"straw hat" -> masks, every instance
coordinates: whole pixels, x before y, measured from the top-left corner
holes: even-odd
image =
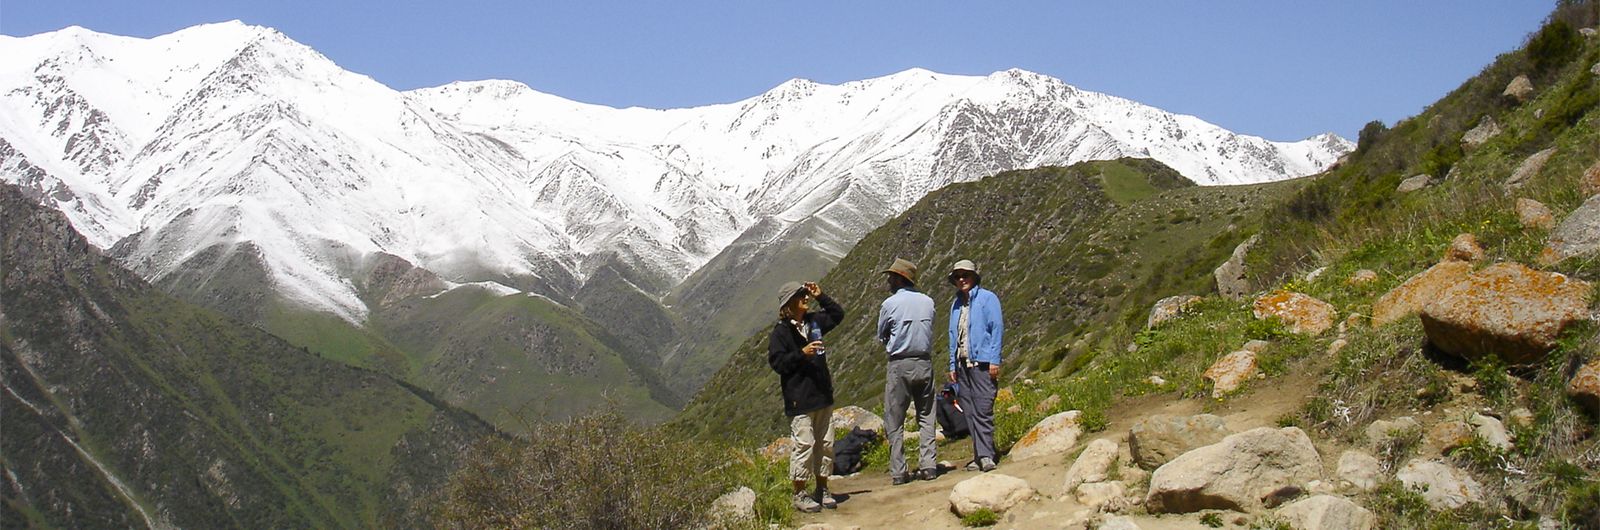
[[[918,267],[913,263],[904,259],[896,258],[892,265],[880,272],[897,274],[911,283],[916,285],[918,273]]]

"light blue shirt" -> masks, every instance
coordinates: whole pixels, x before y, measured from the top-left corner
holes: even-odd
[[[934,302],[930,297],[911,288],[902,288],[885,300],[881,306],[877,329],[877,338],[884,344],[889,358],[916,357],[925,357],[931,355],[932,339],[932,325],[935,313]]]

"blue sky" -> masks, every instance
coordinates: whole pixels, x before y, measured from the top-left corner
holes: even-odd
[[[1102,2],[1054,1],[954,2],[832,1],[517,1],[397,2],[272,0],[0,0],[0,33],[19,37],[76,25],[102,32],[148,38],[200,23],[232,20],[272,27],[318,50],[342,66],[399,89],[435,86],[457,80],[512,79],[569,99],[614,106],[681,107],[742,100],[796,77],[834,84],[919,67],[950,74],[980,75],[1015,67],[1051,75],[1084,89],[1103,92],[1201,118],[1230,129],[1275,140],[1295,140],[1330,130],[1352,139],[1363,124],[1377,118],[1389,123],[1416,113],[1485,67],[1495,56],[1518,47],[1552,9],[1553,1],[1510,0],[1196,1]]]

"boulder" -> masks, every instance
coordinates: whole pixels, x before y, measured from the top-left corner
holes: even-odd
[[[1404,486],[1420,493],[1431,507],[1436,510],[1454,510],[1470,503],[1477,504],[1482,502],[1483,490],[1469,475],[1447,464],[1421,459],[1416,459],[1407,463],[1397,472],[1396,477]]]
[[[1443,351],[1471,360],[1497,354],[1509,364],[1524,364],[1539,361],[1556,346],[1560,333],[1570,326],[1589,318],[1588,301],[1592,289],[1590,284],[1556,273],[1538,271],[1516,263],[1500,263],[1477,272],[1446,290],[1435,300],[1423,307],[1421,319],[1428,340]]]
[[[1518,198],[1514,206],[1521,225],[1526,228],[1533,228],[1547,230],[1554,227],[1554,218],[1550,209],[1542,203],[1535,200],[1524,198]]]
[[[1338,462],[1336,474],[1340,480],[1348,484],[1350,488],[1363,492],[1368,492],[1376,489],[1382,478],[1382,465],[1375,457],[1364,452],[1353,450],[1347,450],[1342,453]]]
[[[1258,319],[1276,317],[1288,324],[1292,332],[1303,335],[1316,336],[1332,328],[1336,321],[1337,311],[1331,304],[1301,293],[1285,291],[1276,291],[1256,299],[1253,305],[1253,315]]]
[[[1581,196],[1591,196],[1600,193],[1600,160],[1596,160],[1596,162],[1590,165],[1582,174],[1579,185]]]
[[[1081,484],[1101,482],[1106,480],[1108,476],[1108,471],[1117,459],[1119,448],[1117,442],[1102,438],[1090,442],[1085,449],[1077,458],[1067,472],[1063,491],[1071,492]]]
[[[1376,514],[1345,498],[1329,495],[1317,495],[1291,503],[1278,510],[1277,515],[1298,530],[1370,530],[1376,526]]]
[[[1506,181],[1504,185],[1508,190],[1519,188],[1541,171],[1549,160],[1556,153],[1556,148],[1552,147],[1538,152],[1525,159]]]
[[[1152,308],[1147,320],[1146,328],[1152,328],[1161,323],[1178,318],[1188,309],[1203,299],[1199,296],[1191,295],[1178,295],[1164,298],[1156,302]]]
[[[709,511],[711,520],[730,522],[741,521],[754,521],[756,516],[755,507],[757,496],[753,490],[747,487],[742,486],[737,489],[724,494],[714,501]]]
[[[1466,422],[1472,426],[1477,437],[1489,445],[1501,450],[1508,451],[1512,449],[1514,445],[1508,432],[1504,425],[1499,419],[1477,413],[1473,413]]]
[[[1474,428],[1463,421],[1452,420],[1439,422],[1431,427],[1427,432],[1426,439],[1429,447],[1440,454],[1446,454],[1471,442],[1475,432]]]
[[[777,438],[759,451],[761,455],[771,462],[780,462],[786,460],[794,450],[794,441],[792,437],[785,436]]]
[[[1486,116],[1475,127],[1464,134],[1461,141],[1463,149],[1468,150],[1481,145],[1491,138],[1501,133],[1501,130],[1496,121],[1492,117]]]
[[[1065,452],[1073,447],[1083,430],[1078,421],[1082,411],[1073,410],[1060,413],[1047,417],[1023,434],[1013,446],[1009,454],[1011,460],[1023,460],[1035,457]]]
[[[1103,505],[1119,501],[1127,495],[1126,487],[1122,482],[1116,481],[1100,482],[1083,484],[1078,487],[1075,493],[1075,499],[1081,505],[1098,508]]]
[[[1596,358],[1581,367],[1572,379],[1567,383],[1566,392],[1568,396],[1594,415],[1600,416],[1600,358]]]
[[[1183,454],[1194,449],[1219,442],[1230,434],[1225,422],[1219,417],[1211,414],[1202,414],[1191,416],[1179,416],[1157,415],[1147,417],[1136,422],[1129,431],[1128,440],[1130,455],[1134,463],[1147,470],[1154,470]]]
[[[1477,240],[1475,235],[1470,233],[1463,233],[1454,238],[1441,261],[1446,262],[1453,261],[1474,262],[1482,260],[1485,256],[1485,252]]]
[[[985,507],[996,514],[1002,513],[1034,496],[1034,491],[1025,480],[991,471],[956,483],[949,496],[952,511],[963,517]]]
[[[1524,75],[1519,75],[1508,84],[1502,93],[1502,96],[1513,98],[1519,103],[1524,102],[1532,95],[1534,88],[1528,77]]]
[[[1413,276],[1400,285],[1380,297],[1373,303],[1372,322],[1374,326],[1381,326],[1401,319],[1420,311],[1424,305],[1438,298],[1440,294],[1467,278],[1473,270],[1470,263],[1452,261],[1440,263]]]
[[[1396,187],[1396,192],[1401,193],[1407,193],[1417,191],[1426,187],[1432,183],[1432,176],[1425,174],[1418,174],[1405,179]]]
[[[1255,511],[1273,506],[1304,491],[1306,484],[1319,478],[1322,468],[1321,460],[1309,437],[1296,427],[1280,428],[1263,427],[1225,437],[1221,442],[1190,451],[1160,467],[1152,475],[1145,505],[1153,513],[1187,513],[1208,509],[1223,509],[1239,511]]]
[[[1409,431],[1420,429],[1420,424],[1411,417],[1406,416],[1388,420],[1377,420],[1368,425],[1365,431],[1369,447],[1376,451],[1381,451],[1396,436]]]
[[[1228,393],[1236,390],[1246,381],[1255,374],[1257,363],[1255,353],[1247,350],[1240,350],[1228,354],[1219,359],[1203,373],[1202,378],[1213,382],[1212,397],[1221,397]]]
[[[1224,297],[1232,299],[1241,299],[1253,291],[1246,278],[1245,258],[1249,251],[1260,239],[1260,234],[1251,237],[1237,246],[1227,261],[1214,270],[1214,274],[1219,294]]]
[[[1376,272],[1369,269],[1362,269],[1354,272],[1346,281],[1346,284],[1352,286],[1362,286],[1371,284],[1377,280],[1378,276]]]
[[[1577,257],[1592,257],[1600,255],[1600,195],[1593,195],[1568,215],[1550,234],[1539,261],[1544,264],[1554,264],[1567,259]]]
[[[837,430],[842,429],[848,431],[858,428],[883,433],[885,429],[884,420],[879,416],[861,407],[852,405],[835,409],[830,420],[830,427]]]

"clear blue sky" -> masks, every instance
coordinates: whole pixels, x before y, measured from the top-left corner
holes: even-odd
[[[1331,130],[1353,140],[1361,126],[1374,118],[1390,123],[1416,113],[1485,67],[1495,56],[1519,46],[1553,8],[1554,0],[1154,1],[1004,1],[996,2],[831,0],[759,1],[463,0],[459,1],[151,0],[0,0],[0,33],[19,37],[76,25],[102,32],[148,38],[200,23],[232,20],[272,27],[318,50],[342,66],[399,89],[435,86],[457,80],[512,79],[569,99],[614,106],[681,107],[742,100],[796,77],[834,84],[920,67],[944,73],[982,75],[1014,67],[1047,74],[1084,89],[1103,92],[1201,118],[1230,129],[1275,140],[1294,140]]]

